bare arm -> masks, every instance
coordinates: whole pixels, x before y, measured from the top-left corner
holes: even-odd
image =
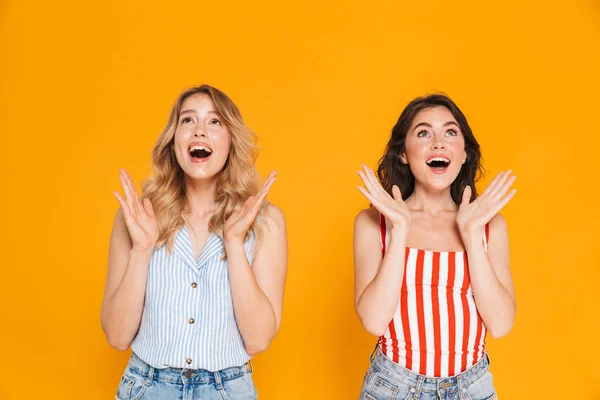
[[[398,305],[405,261],[405,250],[411,218],[410,211],[402,199],[401,193],[397,186],[393,187],[391,196],[381,187],[372,170],[363,165],[363,170],[358,172],[366,188],[359,187],[360,192],[374,205],[371,209],[361,211],[355,220],[354,237],[355,294],[355,308],[360,319],[366,330],[374,335],[381,336],[385,331]],[[380,246],[379,213],[386,216],[391,225],[390,242],[383,258]]]
[[[278,331],[281,322],[284,288],[287,265],[287,241],[285,219],[281,210],[269,203],[263,220],[264,226],[263,235],[257,246],[255,256],[251,267],[244,251],[243,243],[239,242],[226,243],[230,283],[234,309],[237,324],[245,344],[246,349],[249,354],[255,354],[266,350]]]
[[[469,261],[469,272],[477,309],[487,329],[494,338],[498,338],[507,334],[512,328],[516,312],[516,305],[512,280],[509,264],[509,251],[507,230],[505,221],[498,213],[515,194],[516,190],[508,191],[516,177],[511,175],[511,170],[497,175],[480,197],[470,202],[471,190],[468,186],[464,191],[457,217],[457,223],[465,246]],[[490,239],[487,254],[485,251],[482,239],[482,230],[489,221],[490,225]]]
[[[101,325],[109,344],[119,350],[126,350],[130,345],[138,331],[140,326],[145,296],[148,267],[158,235],[158,231],[150,203],[146,200],[144,204],[138,199],[132,180],[124,170],[121,174],[121,179],[127,200],[122,199],[120,195],[116,195],[122,207],[117,211],[110,240],[107,279],[101,313]]]
[[[396,310],[399,301],[404,267],[406,236],[402,231],[392,231],[389,245],[383,258],[379,239],[379,214],[374,207],[360,212],[355,220],[354,235],[355,300],[355,309],[364,327],[368,332],[377,336],[383,335]]]
[[[465,242],[466,249],[468,256],[470,277],[477,308],[486,327],[494,338],[498,338],[507,334],[512,328],[516,313],[516,304],[514,290],[509,263],[509,250],[507,229],[505,219],[498,213],[490,222],[490,238],[487,254],[485,251],[481,236],[481,231],[470,234]]]
[[[233,304],[237,325],[248,353],[253,354],[266,350],[277,333],[281,321],[283,294],[287,265],[287,240],[284,216],[280,209],[272,205],[267,206],[263,221],[263,237],[258,242],[252,268],[244,251],[244,236],[255,219],[277,174],[272,172],[257,195],[250,197],[240,209],[233,213],[224,225],[224,244],[228,260],[228,268]]]

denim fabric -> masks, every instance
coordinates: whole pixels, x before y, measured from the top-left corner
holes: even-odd
[[[360,400],[498,400],[493,383],[493,377],[489,370],[489,359],[486,353],[479,362],[461,374],[446,378],[432,378],[417,374],[404,368],[385,357],[377,346],[371,361],[371,365],[364,379]]]
[[[134,354],[132,354],[117,391],[116,400],[152,400],[156,399],[165,400],[257,400],[257,393],[251,377],[252,372],[248,364],[238,367],[228,368],[220,371],[212,372],[205,370],[198,370],[175,368],[156,369],[147,364]]]

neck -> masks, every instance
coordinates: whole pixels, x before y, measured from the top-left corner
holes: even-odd
[[[453,211],[458,210],[458,206],[453,200],[451,196],[450,187],[442,190],[438,190],[425,187],[417,182],[415,184],[415,188],[412,194],[406,201],[409,208],[414,211],[421,211],[433,215],[444,212]]]
[[[212,214],[216,208],[216,203],[215,199],[216,195],[217,179],[206,180],[200,181],[191,179],[187,176],[185,180],[186,186],[186,196],[190,204],[191,208],[189,217],[193,220],[204,219]]]

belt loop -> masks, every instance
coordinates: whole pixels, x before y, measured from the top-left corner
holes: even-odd
[[[149,365],[148,374],[145,379],[144,382],[146,386],[150,386],[153,380],[154,372],[155,371],[154,367],[150,366]]]
[[[416,399],[420,398],[422,389],[423,389],[424,383],[426,378],[423,376],[418,376],[417,381],[417,385],[416,390],[414,394],[414,398]]]
[[[215,380],[215,384],[216,390],[223,390],[224,388],[222,384],[221,376],[220,371],[215,371],[213,374]]]
[[[376,344],[376,345],[371,353],[369,357],[371,363],[372,363],[375,357],[373,355],[376,353],[379,346],[379,344]]]
[[[465,395],[466,390],[463,385],[463,381],[462,378],[463,378],[462,374],[459,374],[457,377],[457,381],[459,393],[459,399],[464,400],[468,399],[467,398]]]
[[[253,373],[254,370],[253,365],[250,359],[247,364],[248,364],[248,369],[250,373]]]

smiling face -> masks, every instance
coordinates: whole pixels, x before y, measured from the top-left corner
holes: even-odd
[[[179,165],[186,175],[193,179],[205,180],[215,178],[223,168],[227,160],[231,145],[231,137],[222,116],[218,114],[210,97],[202,92],[187,97],[182,103],[174,136],[174,144],[173,148]]]
[[[401,161],[405,164],[409,164],[411,171],[415,178],[416,183],[435,190],[443,190],[449,188],[458,175],[466,159],[465,140],[458,123],[448,108],[441,106],[422,109],[414,118],[406,136],[406,150],[401,156]]]

